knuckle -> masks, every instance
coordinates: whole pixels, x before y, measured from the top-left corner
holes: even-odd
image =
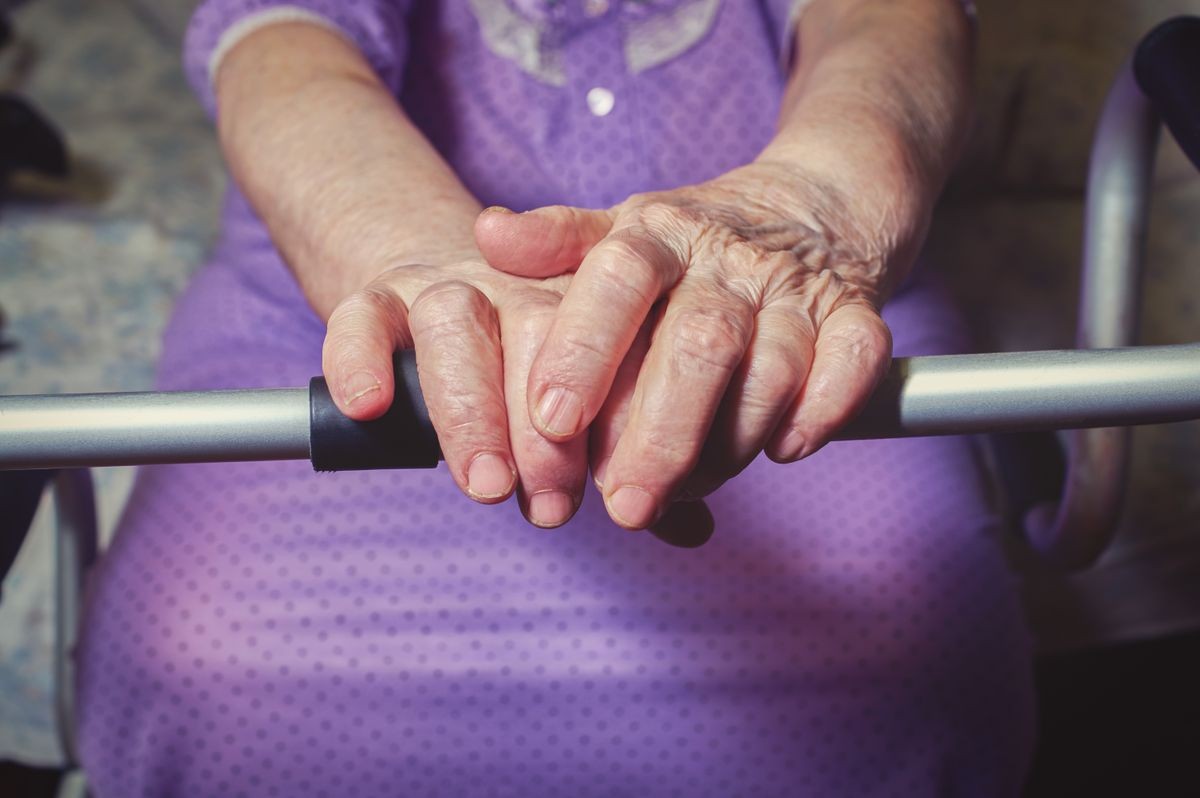
[[[369,324],[376,322],[389,323],[401,321],[401,310],[399,298],[387,287],[372,284],[346,297],[334,310],[330,316],[329,326],[339,328]]]
[[[542,337],[550,327],[554,319],[561,296],[554,292],[536,288],[522,291],[505,299],[500,308],[507,326],[511,327],[518,335],[529,337]]]
[[[605,293],[614,297],[619,304],[637,308],[648,308],[657,300],[662,282],[659,271],[639,253],[644,247],[628,238],[617,238],[602,245],[609,256],[598,261],[594,276],[604,287]]]
[[[791,266],[789,259],[777,253],[766,252],[757,244],[727,235],[721,235],[713,246],[719,248],[722,262],[730,272],[736,275],[753,275],[757,282],[765,283]]]
[[[715,306],[705,307],[691,307],[678,312],[672,323],[672,347],[677,355],[723,371],[732,371],[741,361],[749,339],[750,322],[745,314],[732,309]]]
[[[666,204],[662,200],[660,192],[647,191],[632,194],[618,206],[619,214],[628,219],[643,219],[643,213],[648,209]]]
[[[360,358],[363,351],[371,351],[385,343],[405,345],[409,342],[407,312],[401,299],[384,286],[372,286],[350,295],[338,305],[330,315],[323,347],[323,363],[336,370],[344,363],[350,363]]]
[[[891,339],[890,332],[885,325],[870,323],[851,323],[837,326],[831,333],[830,345],[843,357],[857,364],[868,365],[887,359],[891,350]]]
[[[418,296],[414,302],[414,307],[425,305],[431,305],[459,310],[468,310],[477,307],[485,301],[481,292],[470,284],[461,280],[451,279],[437,282],[424,289]]]
[[[540,340],[544,339],[553,322],[553,313],[542,310],[535,310],[531,312],[517,314],[510,324],[515,335],[524,340]]]
[[[423,290],[413,302],[411,313],[414,325],[427,331],[445,327],[473,327],[490,315],[490,303],[481,291],[468,283],[457,280],[446,280],[434,284]]]
[[[682,218],[682,214],[679,206],[650,197],[644,197],[637,207],[637,219],[651,229],[669,229],[679,224]]]
[[[667,253],[662,244],[644,230],[634,229],[625,229],[612,234],[599,244],[603,257],[598,265],[602,269],[607,269],[604,273],[628,279],[632,276],[634,282],[645,283],[653,282],[664,268]]]
[[[702,215],[695,209],[657,200],[649,200],[639,206],[635,216],[638,227],[650,233],[660,246],[681,262],[687,262],[690,258],[691,246],[693,242],[704,237],[704,231],[708,225]]]
[[[640,224],[653,231],[666,234],[692,233],[697,232],[697,228],[706,226],[709,216],[701,207],[689,202],[663,198],[662,195],[648,194],[639,196],[635,208],[635,217]]]

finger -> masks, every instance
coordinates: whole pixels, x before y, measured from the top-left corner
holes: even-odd
[[[619,368],[608,396],[590,427],[588,450],[594,484],[603,492],[606,469],[620,437],[627,425],[638,376],[649,348],[653,328],[657,320],[653,316],[643,324]]]
[[[568,440],[586,429],[603,404],[616,373],[648,312],[661,295],[679,280],[686,267],[685,258],[658,235],[643,228],[618,228],[589,252],[568,289],[545,342],[539,352],[529,376],[529,412],[538,431],[552,440]]]
[[[421,388],[448,467],[460,488],[472,498],[485,504],[505,500],[516,485],[516,472],[509,446],[499,325],[493,305],[481,292],[464,282],[446,281],[427,288],[413,303],[410,314],[410,324],[416,350]]]
[[[757,456],[792,405],[807,378],[813,359],[815,334],[810,315],[799,305],[800,299],[779,301],[761,310],[755,320],[755,331],[746,355],[731,380],[697,465],[682,491],[683,497],[698,498],[707,495],[748,466]]]
[[[520,214],[498,207],[486,208],[476,219],[474,231],[477,245],[487,261],[495,268],[515,275],[542,278],[575,271],[586,255],[612,228],[612,217],[607,211],[585,209],[567,206],[548,206]]]
[[[386,412],[394,397],[393,357],[396,350],[411,347],[407,309],[398,295],[383,284],[374,284],[351,295],[336,307],[329,319],[322,351],[322,370],[331,389],[331,394],[339,410],[352,419],[363,421],[377,418]]]
[[[580,505],[586,474],[586,440],[581,437],[564,443],[549,441],[538,433],[529,419],[525,394],[529,369],[551,323],[559,300],[558,296],[533,289],[524,293],[520,305],[505,306],[500,314],[501,338],[504,355],[505,391],[511,447],[519,477],[518,497],[522,511],[530,522],[540,527],[551,528],[562,525],[572,517]]]
[[[626,528],[641,529],[654,523],[695,465],[730,379],[747,350],[753,330],[754,307],[732,294],[688,289],[686,280],[674,291],[641,370],[628,422],[604,475],[606,504],[613,520]]]
[[[776,431],[766,449],[768,456],[779,462],[788,462],[807,457],[825,445],[838,429],[859,414],[890,365],[891,335],[886,325],[874,309],[865,305],[853,304],[840,307],[823,321],[818,331],[811,371],[794,405]]]

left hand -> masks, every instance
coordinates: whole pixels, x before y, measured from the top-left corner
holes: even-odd
[[[485,211],[476,223],[476,241],[492,267],[521,276],[542,277],[577,271],[529,373],[527,396],[532,423],[546,439],[566,442],[592,426],[589,459],[613,521],[629,529],[669,526],[682,515],[695,524],[698,505],[670,507],[675,499],[698,500],[746,467],[763,449],[776,462],[792,462],[814,453],[862,408],[890,364],[891,336],[878,311],[889,290],[910,263],[922,225],[898,225],[888,206],[789,166],[757,162],[702,185],[634,196],[608,211],[552,206],[521,214]]]

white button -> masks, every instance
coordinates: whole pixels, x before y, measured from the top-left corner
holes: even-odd
[[[587,17],[594,18],[604,15],[610,8],[609,0],[585,0],[584,7],[584,12]]]
[[[588,107],[592,114],[598,117],[607,116],[613,109],[615,102],[615,97],[612,91],[601,87],[594,87],[587,94],[586,99]]]

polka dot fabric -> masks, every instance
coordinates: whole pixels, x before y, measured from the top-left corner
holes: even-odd
[[[1031,708],[1027,638],[966,441],[946,439],[834,444],[801,465],[779,466],[761,459],[711,499],[719,530],[708,546],[685,551],[613,526],[593,492],[569,526],[548,533],[527,525],[514,504],[483,508],[466,500],[443,471],[316,474],[303,462],[142,468],[119,532],[92,579],[79,660],[79,729],[84,766],[98,798],[153,796],[566,796],[1015,795],[1029,755]],[[558,201],[601,203],[628,192],[703,179],[752,156],[768,135],[780,87],[770,28],[755,3],[726,2],[707,37],[677,59],[640,75],[628,75],[619,56],[621,3],[580,34],[566,86],[546,86],[485,50],[468,2],[417,2],[407,20],[404,104],[485,200],[519,206]],[[215,258],[181,298],[165,341],[159,381],[165,390],[301,384],[318,371],[322,330],[244,199],[232,192]],[[936,288],[918,278],[885,310],[901,354],[949,352],[962,344],[961,326]],[[592,115],[579,88],[603,84],[617,99],[608,118]],[[242,4],[209,2],[205,25]]]

